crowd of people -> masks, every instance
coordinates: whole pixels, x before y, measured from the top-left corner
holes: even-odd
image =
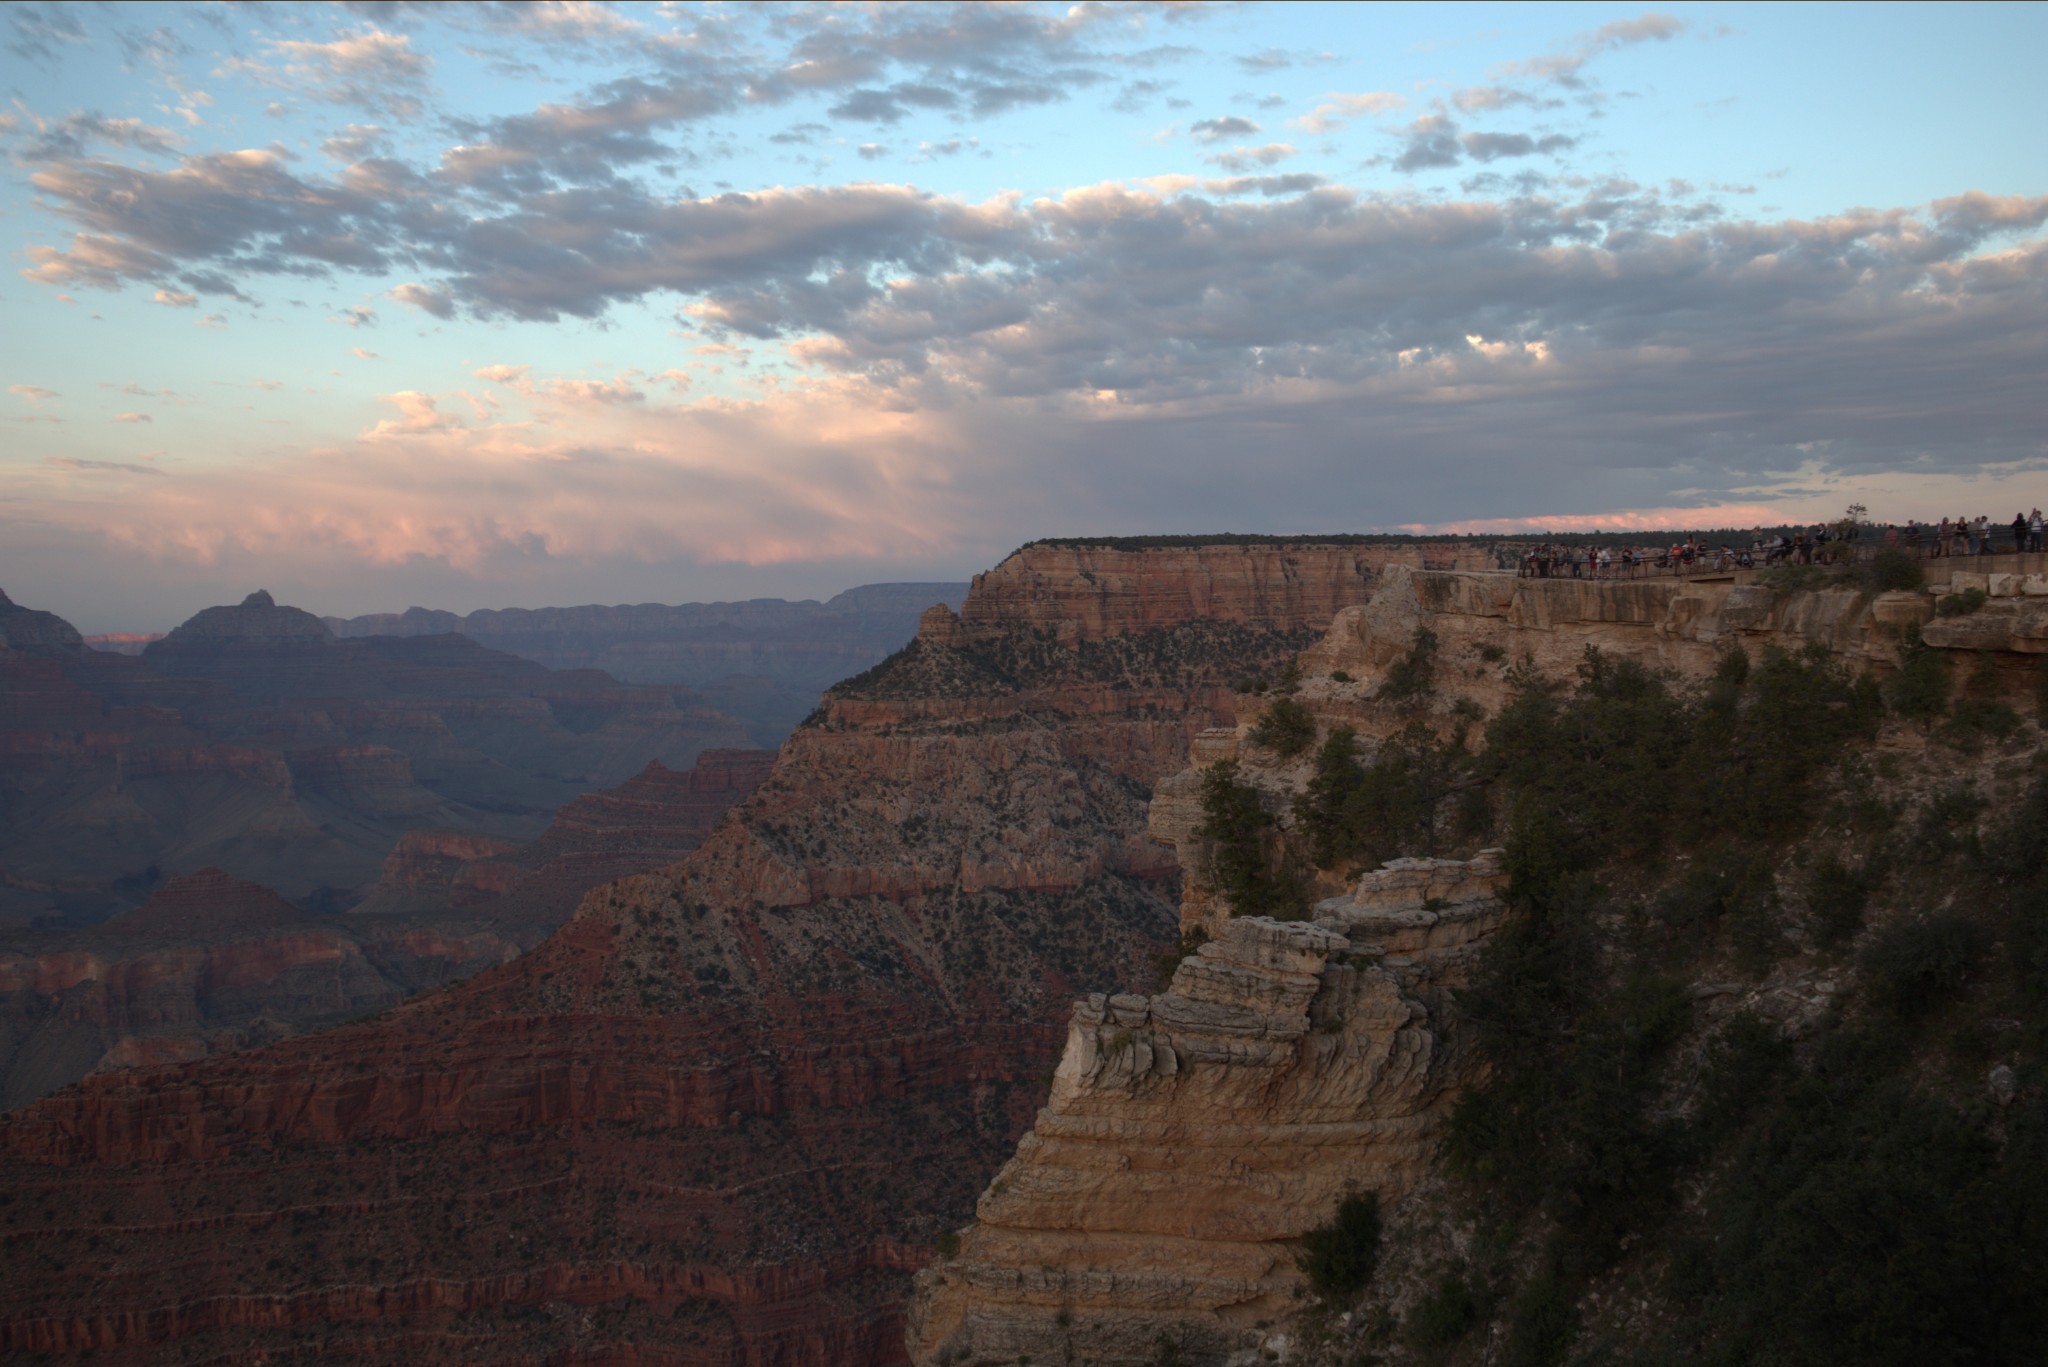
[[[1753,529],[1748,545],[1713,544],[1692,535],[1669,545],[1596,546],[1547,543],[1519,551],[1516,570],[1522,577],[1624,579],[1653,574],[1707,573],[1795,564],[1831,564],[1854,556],[1860,547],[1894,546],[1928,558],[2043,550],[2044,518],[2038,506],[2029,513],[2016,514],[2010,524],[1996,524],[1987,517],[1943,519],[1937,524],[1916,522],[1870,525],[1852,521],[1799,528],[1766,536],[1761,528]]]

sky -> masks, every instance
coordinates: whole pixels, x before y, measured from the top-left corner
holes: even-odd
[[[155,631],[258,587],[320,613],[826,595],[865,581],[964,578],[1036,537],[1117,533],[1675,528],[1831,517],[1858,501],[1880,519],[2011,513],[2048,500],[2048,81],[2048,6],[1442,5],[12,4],[0,12],[0,226],[13,267],[0,275],[0,590],[93,631]]]

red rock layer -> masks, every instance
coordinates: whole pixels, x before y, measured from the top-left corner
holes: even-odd
[[[269,890],[210,868],[166,883],[144,906],[92,929],[0,935],[0,1107],[15,1108],[97,1069],[191,1059],[340,1023],[508,960],[566,921],[584,893],[601,882],[670,865],[698,846],[724,812],[765,779],[774,756],[766,751],[707,751],[700,766],[678,773],[655,763],[619,788],[585,795],[565,808],[544,836],[525,845],[464,832],[409,833],[387,863],[386,884],[365,908],[341,917],[307,916]]]
[[[368,1362],[712,1362],[818,1366],[900,1362],[907,1269],[963,1217],[1042,1099],[1065,1004],[1076,992],[1139,984],[1176,925],[1170,863],[1141,839],[1150,782],[1185,765],[1190,734],[1221,721],[1222,680],[1274,665],[1304,643],[1299,632],[1171,618],[1181,561],[1136,564],[1153,628],[1112,649],[1053,649],[1035,629],[1088,597],[1084,580],[1040,583],[1053,606],[966,607],[976,622],[1013,621],[1009,643],[981,627],[961,648],[923,641],[849,688],[783,748],[768,779],[682,864],[593,891],[571,922],[528,956],[365,1023],[235,1056],[95,1078],[0,1122],[0,1234],[14,1275],[0,1286],[0,1353],[98,1350],[97,1362],[274,1360],[318,1351]],[[1361,592],[1357,577],[1287,590],[1284,622]]]

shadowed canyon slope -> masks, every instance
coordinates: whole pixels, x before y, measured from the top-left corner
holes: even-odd
[[[458,633],[483,645],[560,670],[599,669],[627,683],[684,685],[700,691],[710,703],[744,719],[756,744],[778,745],[828,686],[881,660],[913,636],[919,613],[937,602],[958,607],[968,586],[959,583],[895,583],[858,586],[823,602],[764,599],[730,603],[652,604],[474,611],[465,615],[420,608],[394,613],[323,619],[339,638]]]
[[[455,636],[337,641],[317,618],[257,593],[237,606],[207,609],[135,658],[89,650],[61,618],[0,603],[0,922],[50,918],[81,926],[141,902],[156,879],[211,866],[271,887],[309,909],[346,907],[371,883],[401,833],[429,826],[521,840],[539,835],[554,811],[581,792],[622,782],[654,758],[684,769],[704,747],[747,743],[741,724],[677,687],[628,687],[596,671],[556,672]]]
[[[543,835],[525,844],[467,832],[413,831],[402,837],[372,895],[345,915],[311,916],[267,889],[210,868],[163,884],[143,906],[92,927],[0,931],[0,1109],[16,1108],[94,1070],[184,1060],[304,1034],[384,1009],[411,995],[510,960],[566,921],[583,894],[598,883],[672,864],[699,844],[724,812],[766,777],[773,755],[759,750],[703,751],[695,768],[677,774],[656,762],[618,788],[582,795],[563,808]]]
[[[520,960],[331,1033],[192,1064],[98,1076],[0,1122],[0,1218],[17,1274],[0,1297],[0,1352],[100,1353],[99,1361],[276,1359],[320,1346],[365,1361],[882,1364],[903,1360],[903,1298],[938,1234],[958,1224],[1039,1104],[1073,995],[1139,984],[1175,927],[1175,865],[1143,832],[1151,784],[1186,765],[1191,735],[1229,720],[1230,680],[1268,670],[1315,639],[1336,608],[1365,601],[1377,572],[1375,552],[1352,547],[1272,546],[1121,552],[1115,571],[1032,549],[1032,588],[1017,589],[1011,562],[980,580],[960,614],[933,609],[912,646],[832,692],[820,717],[784,745],[770,777],[677,867],[594,890],[565,928]],[[1183,579],[1199,571],[1209,617]]]

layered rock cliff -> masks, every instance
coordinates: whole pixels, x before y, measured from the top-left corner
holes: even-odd
[[[569,924],[528,956],[363,1024],[201,1063],[97,1077],[0,1122],[0,1236],[35,1250],[0,1296],[0,1352],[100,1352],[103,1362],[197,1353],[228,1362],[290,1355],[308,1341],[366,1360],[899,1363],[908,1273],[961,1217],[1028,1122],[1060,1043],[1055,1008],[1078,992],[1136,983],[1175,929],[1173,863],[1142,835],[1150,784],[1186,765],[1190,735],[1228,720],[1229,679],[1268,670],[1312,640],[1334,607],[1363,600],[1365,579],[1297,591],[1282,557],[1246,570],[1242,595],[1215,620],[1154,613],[1122,635],[1080,629],[1027,595],[1005,611],[966,603],[971,633],[947,612],[898,656],[839,689],[780,752],[771,776],[681,865],[593,891]],[[1142,599],[1193,603],[1171,553],[1134,564]],[[1088,569],[1076,557],[1045,593],[1082,602]],[[90,1288],[65,1269],[93,1267]]]
[[[1476,948],[1501,922],[1498,851],[1467,862],[1404,860],[1364,876],[1351,894],[1320,903],[1312,921],[1235,918],[1177,967],[1170,987],[1155,997],[1095,995],[1076,1004],[1049,1100],[1015,1154],[981,1198],[954,1254],[921,1274],[910,1336],[916,1361],[990,1366],[1020,1361],[1153,1364],[1162,1335],[1179,1350],[1209,1357],[1250,1343],[1255,1330],[1294,1310],[1303,1282],[1295,1261],[1302,1232],[1326,1220],[1349,1190],[1368,1190],[1396,1200],[1428,1171],[1443,1114],[1471,1067],[1449,990],[1464,980]]]
[[[1404,857],[1368,872],[1311,859],[1304,806],[1319,772],[1318,742],[1347,727],[1364,762],[1386,747],[1442,747],[1476,791],[1485,771],[1466,752],[1482,723],[1541,677],[1567,688],[1595,650],[1610,664],[1632,661],[1687,692],[1717,672],[1732,649],[1759,660],[1772,648],[1886,679],[1925,641],[1982,703],[2005,697],[2032,713],[2041,683],[2036,598],[2014,583],[1973,613],[1936,617],[1937,599],[1970,582],[1877,594],[1848,585],[1806,592],[1768,583],[1540,580],[1393,565],[1379,570],[1371,602],[1340,609],[1284,692],[1237,695],[1233,723],[1195,737],[1190,768],[1156,784],[1148,830],[1181,859],[1186,956],[1160,996],[1094,996],[1076,1003],[1050,1099],[945,1259],[920,1274],[909,1333],[918,1364],[1254,1362],[1283,1353],[1280,1331],[1306,1304],[1297,1256],[1306,1232],[1328,1221],[1346,1189],[1375,1193],[1391,1209],[1433,1173],[1445,1122],[1461,1089],[1484,1077],[1451,996],[1505,917],[1498,850],[1463,861]],[[1306,920],[1243,916],[1218,889],[1223,857],[1209,797],[1219,771],[1252,807],[1249,857],[1290,892]],[[1834,984],[1813,988],[1796,965],[1741,998],[1744,1007],[1811,1029]],[[1941,771],[1975,781],[2006,774],[1963,737]],[[1882,739],[1894,751],[1926,748],[1926,723],[1892,721]],[[1304,730],[1290,745],[1263,729],[1284,707]],[[1317,1362],[1365,1350],[1362,1320]],[[1422,819],[1441,834],[1453,789],[1445,786]],[[1453,1259],[1442,1242],[1406,1255],[1426,1267]],[[1710,1001],[1741,990],[1719,982],[1696,989]]]

